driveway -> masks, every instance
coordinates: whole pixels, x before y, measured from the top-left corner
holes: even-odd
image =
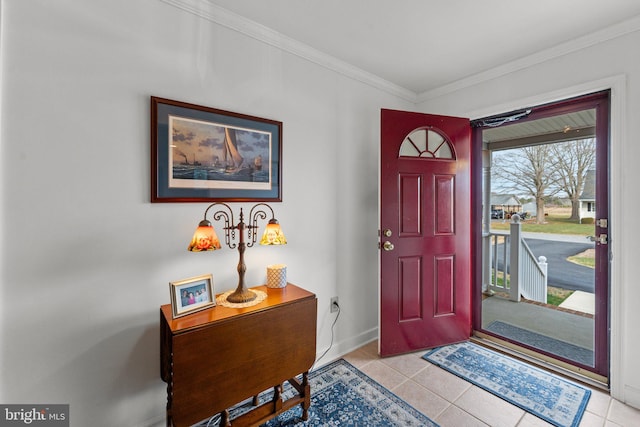
[[[567,261],[568,257],[573,256],[593,247],[594,249],[594,244],[587,242],[583,243],[559,241],[541,239],[525,238],[525,241],[537,258],[540,256],[546,256],[548,265],[548,285],[570,290],[577,290],[594,293],[595,282],[594,273],[594,269],[580,265]]]

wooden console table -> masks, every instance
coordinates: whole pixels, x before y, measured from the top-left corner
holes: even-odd
[[[220,426],[257,426],[298,404],[302,405],[305,421],[310,403],[310,388],[307,375],[315,360],[317,304],[315,295],[289,283],[285,288],[273,289],[262,286],[254,288],[268,293],[266,300],[247,308],[229,308],[218,305],[206,310],[182,317],[173,319],[170,303],[160,309],[161,356],[161,377],[167,384],[167,426],[189,426],[216,414],[221,413]],[[253,396],[253,410],[229,421],[229,408]],[[286,380],[298,391],[295,396],[285,401],[281,396],[282,385]],[[273,399],[259,406],[256,397],[259,393],[273,388]],[[302,382],[295,379],[302,373]]]

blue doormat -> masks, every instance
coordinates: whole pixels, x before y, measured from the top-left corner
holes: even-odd
[[[594,362],[594,354],[592,350],[568,343],[507,323],[499,321],[495,321],[486,327],[487,330],[518,342],[526,344],[536,348],[579,363],[589,366],[593,366]]]
[[[319,426],[363,426],[372,427],[376,426],[439,427],[436,423],[344,360],[340,359],[314,371],[308,375],[311,389],[311,406],[308,412],[308,421],[302,421],[302,410],[300,404],[262,425],[268,427]],[[251,409],[251,399],[230,410],[230,419],[234,418]],[[259,395],[259,404],[271,398],[274,392],[270,390]],[[294,391],[287,381],[284,388],[283,399],[293,395]],[[219,425],[215,417],[201,423],[198,427]]]
[[[466,342],[437,348],[425,354],[424,359],[472,383],[558,427],[578,427],[591,394],[590,390],[563,378],[478,345]]]

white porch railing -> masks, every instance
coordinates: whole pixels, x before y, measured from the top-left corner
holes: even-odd
[[[538,261],[522,237],[520,217],[514,214],[510,227],[510,232],[493,232],[487,233],[482,237],[485,239],[483,247],[484,255],[483,280],[485,284],[485,291],[507,293],[511,301],[520,301],[521,297],[543,303],[547,303],[547,268],[546,257],[540,256]]]

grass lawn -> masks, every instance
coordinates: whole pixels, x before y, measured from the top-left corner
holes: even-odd
[[[575,291],[567,290],[559,288],[551,287],[549,286],[547,289],[547,304],[558,306],[571,295]]]
[[[568,261],[581,265],[595,269],[595,249],[588,249],[588,250],[574,256],[567,258]]]
[[[580,224],[569,220],[566,215],[554,215],[550,214],[546,219],[545,224],[536,224],[534,220],[526,220],[522,222],[522,231],[527,232],[533,232],[557,234],[564,234],[584,236],[594,235],[595,227],[593,224]],[[492,220],[491,227],[492,230],[510,230],[510,225],[509,219],[502,222],[501,220]]]

